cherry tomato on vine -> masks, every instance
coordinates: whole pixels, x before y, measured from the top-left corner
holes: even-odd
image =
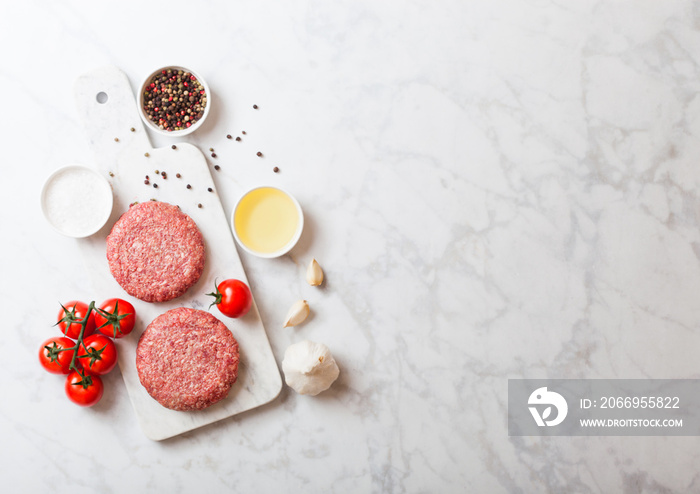
[[[72,371],[67,377],[65,384],[65,390],[66,394],[71,401],[81,406],[87,407],[95,405],[103,396],[104,386],[100,377],[96,375],[92,375],[84,371],[83,377],[76,371]]]
[[[106,374],[114,368],[117,362],[117,350],[116,346],[112,340],[103,334],[93,334],[83,340],[83,344],[78,351],[78,360],[83,368],[91,374],[102,375]]]
[[[80,333],[81,327],[81,322],[85,317],[88,311],[88,305],[82,302],[76,301],[71,301],[61,307],[57,317],[57,324],[62,332],[68,337],[73,339],[77,339]],[[83,337],[91,335],[95,329],[95,324],[94,313],[91,312],[86,325]]]
[[[134,328],[136,316],[135,310],[132,304],[122,299],[115,298],[111,298],[102,303],[96,311],[95,316],[95,323],[98,331],[105,335],[114,338],[121,338],[131,333]]]
[[[58,374],[68,374],[70,371],[69,367],[76,350],[65,350],[75,347],[75,342],[64,336],[51,338],[42,343],[39,352],[39,360],[44,369],[51,373]]]
[[[210,306],[216,305],[220,312],[225,315],[232,318],[237,318],[246,314],[252,306],[252,295],[248,286],[242,281],[235,279],[228,279],[223,281],[216,286],[215,292],[207,294],[216,297]]]

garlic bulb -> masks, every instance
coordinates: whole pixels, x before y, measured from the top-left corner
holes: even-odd
[[[306,300],[299,300],[292,305],[289,310],[285,319],[284,327],[296,326],[305,320],[309,314],[310,310],[309,306]]]
[[[314,396],[329,388],[339,375],[339,368],[328,347],[322,344],[306,340],[289,346],[285,352],[282,367],[285,377],[285,382],[298,393]]]
[[[319,286],[323,281],[324,275],[322,270],[318,262],[313,258],[307,269],[306,276],[306,280],[309,285],[314,286]]]

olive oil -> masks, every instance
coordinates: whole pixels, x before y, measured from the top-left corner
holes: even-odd
[[[299,227],[300,217],[297,207],[293,199],[283,191],[273,187],[261,187],[252,190],[240,200],[235,211],[233,225],[237,235],[242,244],[252,251],[263,254],[270,254],[280,251],[293,240]]]

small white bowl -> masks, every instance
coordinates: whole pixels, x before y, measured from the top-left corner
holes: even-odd
[[[260,186],[249,190],[240,197],[235,205],[231,215],[231,228],[235,239],[238,244],[244,251],[261,258],[274,258],[279,257],[287,253],[295,246],[302,234],[304,223],[304,219],[303,212],[299,203],[292,195],[285,190],[274,186]],[[242,240],[236,225],[236,215],[244,200],[253,193],[262,189],[272,189],[281,193],[291,200],[297,217],[297,225],[295,230],[286,244],[277,250],[270,252],[263,252],[255,249],[247,244]]]
[[[178,137],[190,134],[199,128],[207,118],[210,110],[212,101],[211,92],[207,83],[198,73],[182,66],[171,65],[162,67],[154,71],[145,78],[140,87],[138,97],[138,107],[140,116],[147,127],[158,134],[171,137]],[[176,70],[180,70],[191,73],[203,86],[207,100],[202,117],[189,127],[179,130],[170,131],[163,129],[149,118],[144,109],[144,96],[146,89],[151,83],[153,77],[169,69]]]
[[[106,223],[110,217],[113,205],[113,193],[109,182],[101,175],[91,168],[81,165],[68,165],[55,170],[45,181],[41,194],[41,205],[43,214],[51,226],[58,232],[64,235],[75,238],[82,238],[90,236],[100,230]]]

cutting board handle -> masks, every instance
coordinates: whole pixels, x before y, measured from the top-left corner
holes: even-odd
[[[94,161],[97,168],[104,172],[114,168],[118,158],[123,153],[135,149],[151,149],[151,144],[138,112],[137,104],[129,81],[125,73],[114,65],[94,69],[80,76],[74,84],[74,91],[78,112],[88,138],[88,143],[94,154]]]

